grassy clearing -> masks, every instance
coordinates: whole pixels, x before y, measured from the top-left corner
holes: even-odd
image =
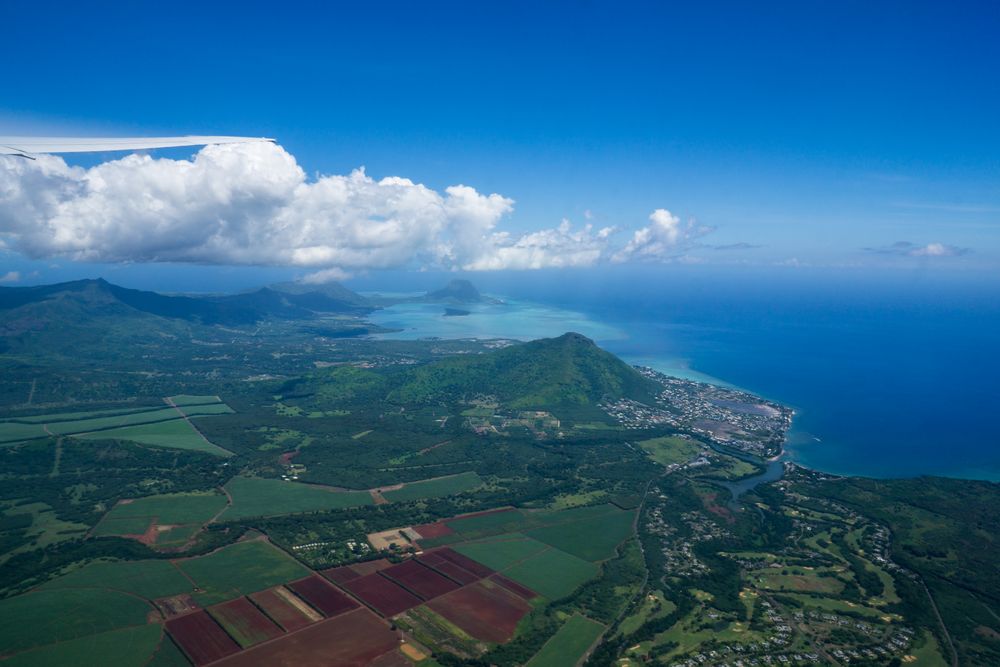
[[[612,506],[605,505],[596,507],[613,508],[602,513],[591,516],[586,516],[578,520],[560,523],[526,531],[528,536],[588,561],[599,561],[612,557],[617,546],[632,534],[635,512],[618,510]],[[580,510],[569,510],[557,513],[564,518],[574,518],[570,515],[592,508],[580,508]]]
[[[193,451],[200,451],[221,456],[230,456],[231,453],[205,440],[186,420],[179,418],[168,421],[116,428],[73,436],[85,440],[97,440],[120,439],[158,447],[171,448]],[[176,411],[171,409],[176,416]]]
[[[58,518],[51,506],[44,503],[31,503],[23,505],[8,506],[3,509],[3,517],[13,517],[27,514],[31,516],[31,524],[26,533],[29,543],[0,557],[0,563],[14,553],[22,552],[29,549],[40,548],[66,540],[81,537],[91,528],[87,524],[68,522]]]
[[[171,562],[164,560],[141,560],[139,561],[95,561],[44,584],[41,588],[45,590],[83,588],[94,588],[111,589],[131,593],[150,600],[190,592],[194,589],[191,583]]]
[[[944,657],[937,641],[932,634],[925,632],[918,639],[916,648],[909,653],[916,659],[911,662],[903,662],[909,667],[946,667],[950,664]]]
[[[140,667],[147,664],[160,642],[163,634],[161,624],[148,624],[119,629],[74,639],[17,654],[2,663],[7,667],[61,667],[72,664],[76,667],[104,667],[111,665],[126,667]]]
[[[571,617],[528,663],[526,667],[573,667],[604,630],[604,625],[582,616],[576,615]]]
[[[653,460],[662,465],[681,464],[695,457],[704,447],[698,442],[688,439],[675,436],[669,436],[655,438],[639,442],[639,446],[650,455]]]
[[[483,564],[496,570],[503,570],[518,562],[548,549],[548,545],[520,534],[514,533],[504,535],[497,538],[476,542],[465,543],[452,547],[457,551]]]
[[[0,644],[5,652],[16,652],[56,642],[78,638],[128,626],[144,625],[151,606],[137,598],[117,591],[89,589],[82,590],[69,589],[36,591],[0,601]]]
[[[220,520],[236,520],[249,517],[270,516],[347,508],[373,504],[372,496],[366,491],[337,491],[319,486],[273,479],[242,477],[234,477],[225,487],[233,499],[233,504],[221,515]]]
[[[676,607],[675,603],[665,599],[662,591],[655,591],[646,596],[636,611],[621,621],[620,630],[621,635],[628,635],[634,632],[647,622],[666,615],[672,613]]]
[[[781,574],[782,570],[772,571],[762,571],[758,570],[753,575],[758,578],[758,585],[764,588],[775,591],[806,592],[812,592],[836,594],[842,591],[844,587],[844,583],[835,577],[818,577],[818,572],[792,571],[788,574]]]
[[[202,591],[194,594],[195,600],[203,606],[250,594],[310,574],[308,570],[288,555],[264,541],[258,540],[234,544],[206,556],[176,561],[177,566],[195,582]]]
[[[582,584],[598,574],[599,566],[556,549],[548,549],[533,556],[504,570],[503,574],[552,600],[563,598],[571,593]]]
[[[403,502],[429,498],[433,498],[453,495],[477,488],[482,485],[482,479],[474,472],[466,472],[455,475],[405,484],[401,489],[383,492],[383,496],[392,502]]]
[[[525,515],[517,510],[513,510],[457,519],[446,521],[446,525],[454,531],[462,534],[471,538],[481,534],[485,536],[499,533],[519,530],[524,525]]]

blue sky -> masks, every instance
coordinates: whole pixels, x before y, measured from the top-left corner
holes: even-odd
[[[458,183],[514,201],[483,225],[486,236],[500,230],[510,235],[471,255],[451,254],[449,268],[520,268],[525,264],[493,257],[499,247],[569,220],[573,229],[615,227],[614,249],[588,237],[584,242],[602,257],[589,264],[678,262],[728,266],[921,267],[942,270],[995,271],[1000,265],[1000,6],[995,3],[843,2],[739,3],[414,3],[240,3],[100,4],[96,7],[16,1],[0,4],[4,84],[0,99],[0,134],[109,135],[226,134],[274,136],[308,176],[346,174],[363,165],[370,177],[403,176],[440,194]],[[154,270],[168,275],[186,262],[233,264],[233,255],[166,254],[162,251],[87,255],[7,236],[4,263],[25,282],[165,258],[182,262]],[[669,248],[637,245],[621,254],[658,208],[670,211],[681,231],[665,240]],[[339,259],[277,270],[294,276],[331,267],[351,276],[402,266],[395,258],[345,264]],[[120,155],[67,160],[87,168]],[[186,160],[190,153],[163,150],[154,156]],[[425,266],[423,257],[409,257],[405,267]],[[566,234],[553,252],[565,252]]]

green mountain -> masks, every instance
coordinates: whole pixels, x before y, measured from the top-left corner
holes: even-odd
[[[370,312],[373,308],[371,301],[367,298],[335,282],[331,282],[320,284],[309,284],[293,282],[285,282],[272,285],[268,289],[298,297],[297,304],[322,312],[337,312],[356,311]]]
[[[483,301],[483,297],[480,293],[470,281],[461,279],[453,279],[446,286],[440,289],[428,292],[423,299],[430,301],[446,301],[462,303],[477,303]]]
[[[389,398],[397,402],[418,403],[449,400],[483,394],[494,395],[510,408],[543,409],[561,405],[587,405],[606,399],[631,398],[642,401],[650,401],[656,385],[612,354],[601,349],[591,340],[577,333],[568,333],[556,338],[539,340],[511,346],[484,354],[452,357],[408,370]]]

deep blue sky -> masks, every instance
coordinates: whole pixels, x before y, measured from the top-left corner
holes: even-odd
[[[343,173],[363,164],[373,176],[402,175],[437,189],[461,182],[517,201],[508,229],[551,227],[564,217],[582,224],[587,210],[597,225],[639,226],[660,206],[718,229],[706,243],[758,245],[757,249],[701,251],[707,262],[796,263],[847,266],[880,264],[993,271],[1000,261],[1000,4],[899,2],[665,3],[576,2],[298,3],[56,3],[9,1],[0,4],[2,87],[0,91],[0,134],[240,134],[274,136],[310,172]],[[965,253],[929,260],[865,251],[899,242],[946,244]],[[40,272],[38,281],[59,273],[9,255],[0,262]]]

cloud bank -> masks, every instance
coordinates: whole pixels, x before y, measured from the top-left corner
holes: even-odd
[[[878,254],[908,257],[957,257],[970,253],[971,249],[936,242],[920,245],[905,241],[900,241],[887,246],[865,248],[866,251]]]
[[[615,228],[573,227],[567,220],[552,228],[516,235],[498,228],[502,220],[513,211],[514,200],[499,194],[485,194],[461,184],[438,191],[399,176],[374,180],[361,168],[347,175],[322,175],[309,179],[294,157],[277,145],[261,143],[207,146],[188,160],[155,159],[147,155],[132,155],[89,168],[70,166],[57,156],[41,156],[36,160],[0,157],[0,244],[33,258],[63,257],[82,262],[179,262],[230,265],[298,266],[311,271],[309,279],[318,282],[343,278],[355,271],[413,266],[473,270],[529,269],[588,266],[607,261],[668,261],[692,239],[712,230],[682,221],[663,208],[652,212],[649,225],[634,232],[624,247],[612,247]]]

